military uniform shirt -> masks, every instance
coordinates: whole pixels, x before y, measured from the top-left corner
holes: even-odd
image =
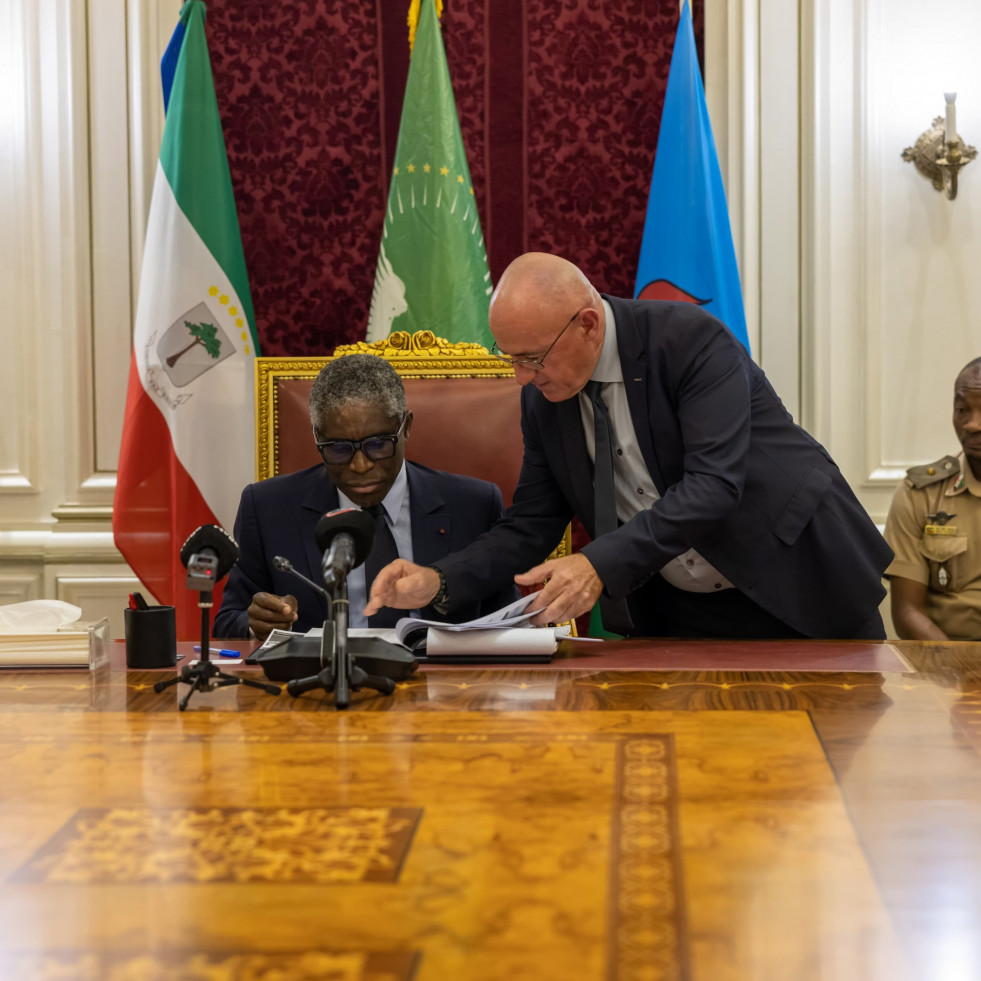
[[[925,614],[953,640],[981,640],[981,482],[974,475],[962,452],[959,458],[960,472],[944,478],[938,467],[938,480],[917,488],[908,477],[896,490],[886,522],[885,538],[896,554],[885,572],[886,577],[898,576],[927,585]],[[939,512],[954,516],[941,525],[929,516]],[[915,471],[928,472],[927,468],[919,467]]]

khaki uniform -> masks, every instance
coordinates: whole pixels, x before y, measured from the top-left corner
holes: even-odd
[[[949,456],[926,466],[911,468],[895,493],[886,522],[885,539],[895,552],[895,558],[885,571],[886,577],[897,576],[928,585],[924,612],[953,640],[981,640],[981,485],[962,454],[957,458]]]

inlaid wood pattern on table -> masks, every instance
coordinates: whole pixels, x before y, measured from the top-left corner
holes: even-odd
[[[85,884],[245,883],[251,882],[332,884],[395,881],[422,812],[417,808],[236,808],[214,807],[185,809],[89,808],[79,811],[10,879],[14,882]]]
[[[161,981],[168,978],[183,981],[345,981],[412,981],[419,960],[414,954],[401,952],[341,953],[319,950],[300,952],[283,951],[272,954],[241,954],[172,949],[164,952],[90,952],[5,955],[0,951],[0,977],[25,981]]]
[[[177,692],[152,693],[160,674],[111,668],[100,673],[0,671],[0,978],[272,978],[279,963],[290,977],[517,979],[759,981],[922,978],[926,981],[968,981],[981,973],[981,775],[981,644],[895,645],[906,660],[807,644],[785,653],[736,644],[728,652],[670,643],[645,647],[605,645],[601,656],[548,667],[426,669],[402,684],[392,697],[356,693],[349,713],[338,713],[322,691],[295,699],[236,688],[196,696],[187,714],[176,712]],[[312,828],[315,845],[296,849],[280,836],[281,823]],[[413,825],[396,847],[378,847],[391,816]],[[338,848],[338,838],[355,812],[374,816],[353,826],[351,848]],[[364,858],[353,875],[328,859],[352,851]],[[191,856],[191,826],[205,832],[202,856]],[[722,656],[754,670],[711,668]]]
[[[0,715],[0,749],[6,761],[0,823],[0,947],[9,964],[52,952],[124,964],[139,950],[178,977],[191,947],[205,958],[291,956],[418,955],[418,979],[576,978],[582,981],[752,977],[770,958],[793,969],[785,977],[809,978],[832,938],[841,965],[877,964],[903,976],[897,944],[814,730],[803,712],[305,713],[62,713],[35,711]],[[347,820],[354,838],[403,836],[377,852],[394,876],[350,875],[350,850],[335,848]],[[306,856],[313,866],[297,875],[298,856]],[[766,922],[765,951],[755,931]],[[332,853],[342,872],[330,876]]]

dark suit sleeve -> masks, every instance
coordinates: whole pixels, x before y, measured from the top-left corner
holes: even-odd
[[[449,492],[454,516],[452,536],[446,544],[448,548],[433,564],[440,568],[456,551],[465,550],[478,537],[495,527],[503,513],[503,502],[500,490],[494,483],[449,475],[440,475],[455,482],[456,486]],[[481,591],[465,596],[458,589],[455,602],[452,597],[448,613],[444,615],[428,606],[420,611],[423,618],[456,622],[473,619],[495,611],[517,599],[520,592],[509,576],[500,584],[490,584]]]
[[[478,616],[482,616],[503,608],[516,600],[520,593],[512,578],[496,593],[481,601]],[[491,484],[487,496],[486,520],[485,528],[489,530],[497,525],[504,513],[502,493],[496,484]]]
[[[526,402],[527,392],[522,391],[522,426],[524,445],[522,466],[512,505],[506,511],[502,520],[468,547],[435,563],[446,576],[451,611],[458,604],[474,602],[489,595],[503,595],[513,588],[513,577],[545,560],[560,541],[565,528],[573,514],[572,508],[556,482],[543,449],[537,424],[530,416]]]
[[[672,559],[711,537],[740,503],[747,481],[752,422],[749,362],[727,330],[712,319],[703,317],[665,327],[664,352],[659,376],[652,372],[651,384],[664,384],[673,419],[650,418],[651,431],[677,426],[671,435],[683,448],[681,479],[671,481],[662,498],[619,528],[584,547],[583,552],[592,563],[610,595],[619,599],[634,591]]]
[[[265,562],[254,499],[253,486],[249,485],[243,491],[234,525],[234,536],[241,549],[241,559],[232,569],[224,588],[221,606],[214,622],[213,631],[215,637],[249,638],[249,624],[247,610],[255,593],[262,591],[272,592],[273,588],[268,566]]]

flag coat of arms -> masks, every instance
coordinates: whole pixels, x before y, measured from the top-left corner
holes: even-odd
[[[457,114],[435,0],[415,0],[420,4],[407,81],[394,165],[379,252],[367,332],[368,342],[386,338],[394,330],[413,331],[428,330],[450,341],[478,342],[489,348],[493,342],[486,319],[492,287],[487,256]]]
[[[743,302],[725,195],[698,63],[689,4],[685,1],[678,26],[664,102],[637,273],[635,296],[642,299],[674,300],[697,303],[724,322],[745,348],[749,347]]]
[[[202,0],[189,0],[182,9],[174,43],[179,44],[147,227],[113,515],[114,542],[147,589],[160,602],[177,606],[178,638],[195,637],[201,627],[196,594],[184,588],[186,574],[179,558],[180,545],[196,527],[209,522],[231,527],[241,490],[254,475],[254,361],[257,351],[255,325],[230,176],[205,35],[205,6]]]

